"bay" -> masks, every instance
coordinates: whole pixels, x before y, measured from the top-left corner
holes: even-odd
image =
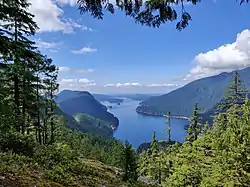
[[[130,99],[123,98],[124,100],[120,105],[107,103],[108,102],[103,102],[104,105],[113,107],[108,111],[112,113],[119,119],[119,125],[114,133],[114,137],[123,141],[127,140],[131,143],[134,148],[136,148],[142,143],[151,141],[153,131],[157,132],[156,133],[156,139],[161,140],[167,140],[168,136],[166,131],[168,126],[165,122],[166,119],[162,117],[158,117],[148,116],[141,115],[136,112],[136,108],[139,104],[139,101],[130,100]],[[171,139],[176,141],[183,142],[187,134],[184,128],[184,126],[188,124],[188,120],[175,119],[171,119]]]

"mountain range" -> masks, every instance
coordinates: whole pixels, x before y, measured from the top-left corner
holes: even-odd
[[[234,72],[227,73],[222,73],[218,75],[213,76],[204,78],[191,82],[186,85],[171,92],[163,95],[151,97],[140,104],[137,108],[137,112],[144,113],[149,113],[153,114],[170,112],[174,115],[179,115],[190,116],[193,110],[195,103],[198,103],[199,108],[201,113],[211,112],[219,101],[223,99],[225,93],[225,89],[231,84]],[[250,68],[246,68],[238,71],[241,79],[244,83],[246,88],[250,88]]]

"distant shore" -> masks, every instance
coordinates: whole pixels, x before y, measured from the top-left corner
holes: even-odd
[[[136,109],[136,112],[139,114],[147,116],[163,117],[167,118],[168,116],[169,115],[155,113],[149,112],[145,112],[138,109]],[[181,115],[172,115],[171,113],[171,118],[176,119],[190,120],[189,117]]]

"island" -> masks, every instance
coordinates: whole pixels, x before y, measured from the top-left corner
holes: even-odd
[[[161,117],[168,117],[168,115],[166,115],[166,113],[161,112],[156,109],[157,108],[153,109],[153,108],[146,105],[141,105],[143,104],[139,105],[136,109],[136,111],[138,114],[150,116]],[[171,114],[171,118],[180,119],[186,120],[190,120],[188,116],[181,115]]]

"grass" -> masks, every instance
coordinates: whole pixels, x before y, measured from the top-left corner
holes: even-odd
[[[55,170],[48,170],[43,166],[38,164],[35,160],[22,156],[10,153],[0,153],[0,184],[5,187],[30,187],[28,186],[37,187],[62,187],[66,186],[73,187],[99,187],[103,185],[107,187],[126,187],[131,185],[124,183],[121,179],[121,170],[117,168],[106,165],[101,162],[95,160],[83,159],[76,163],[72,164],[69,170],[57,169],[61,166],[56,166]],[[138,183],[132,186],[144,187],[149,186],[142,183]],[[58,172],[61,171],[62,173]]]

